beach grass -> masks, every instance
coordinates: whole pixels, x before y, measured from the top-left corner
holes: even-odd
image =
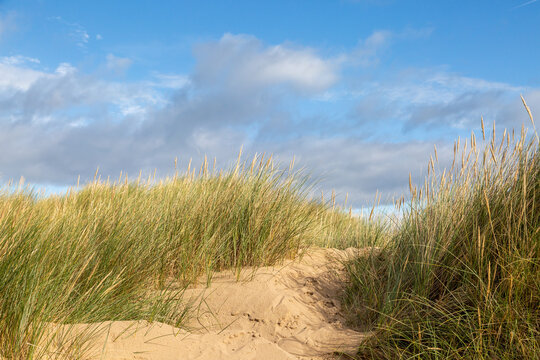
[[[239,272],[246,266],[274,265],[286,258],[293,258],[303,249],[314,244],[331,244],[342,247],[357,246],[368,236],[376,238],[381,232],[366,220],[355,217],[334,203],[311,199],[308,178],[299,171],[275,165],[272,159],[258,156],[247,162],[239,157],[237,164],[227,171],[210,169],[206,160],[201,166],[163,180],[119,177],[118,181],[100,180],[98,173],[93,182],[65,194],[44,197],[22,186],[17,191],[7,186],[0,195],[0,359],[76,358],[74,347],[82,348],[83,334],[65,344],[59,344],[67,335],[50,334],[53,328],[69,329],[69,324],[92,323],[119,320],[135,320],[158,321],[181,327],[191,307],[182,301],[182,290],[196,281],[210,282],[213,271],[232,269]],[[54,348],[66,350],[54,354],[49,351],[54,342]]]
[[[120,176],[117,181],[102,180],[97,171],[94,181],[61,195],[43,196],[25,187],[5,187],[0,193],[0,359],[84,358],[85,343],[98,327],[89,325],[87,333],[66,334],[72,326],[122,320],[144,320],[182,327],[191,312],[191,305],[183,300],[183,290],[197,282],[211,283],[213,272],[230,268],[238,274],[245,268],[278,264],[285,259],[295,257],[311,246],[346,248],[369,247],[372,251],[346,264],[350,280],[344,295],[345,310],[352,325],[371,334],[359,349],[358,359],[540,359],[540,171],[539,140],[533,124],[533,133],[504,131],[498,137],[494,129],[487,135],[482,121],[481,139],[472,133],[470,139],[456,141],[452,166],[448,169],[439,168],[436,150],[429,162],[429,172],[422,187],[409,182],[411,196],[396,203],[402,214],[394,224],[372,213],[363,218],[336,203],[336,195],[314,197],[315,185],[303,171],[274,163],[273,158],[260,155],[247,162],[239,155],[237,162],[225,172],[210,166],[208,161],[165,179]]]
[[[487,135],[482,121],[482,137],[478,140],[473,132],[470,139],[457,141],[454,148],[454,163],[450,169],[438,169],[436,152],[429,161],[429,175],[422,186],[410,185],[410,201],[400,200],[397,205],[403,209],[403,218],[388,244],[367,257],[360,258],[348,264],[351,282],[346,294],[346,307],[352,323],[374,334],[359,348],[358,359],[540,359],[540,160],[538,136],[532,125],[533,133],[528,135],[523,127],[520,133],[504,131],[497,137],[495,127]]]

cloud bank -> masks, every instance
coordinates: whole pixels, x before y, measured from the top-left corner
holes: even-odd
[[[30,182],[38,184],[73,185],[80,174],[82,181],[91,179],[98,165],[102,176],[116,177],[121,170],[133,175],[144,172],[172,173],[175,156],[185,165],[190,157],[197,161],[205,155],[218,158],[218,165],[227,166],[236,156],[242,144],[247,155],[257,152],[274,153],[279,161],[288,162],[294,155],[298,166],[306,168],[319,182],[319,187],[326,192],[335,189],[343,196],[347,193],[353,206],[359,207],[371,203],[378,189],[385,201],[407,189],[409,171],[420,181],[434,144],[438,145],[441,164],[450,162],[452,140],[478,128],[480,116],[506,127],[520,126],[527,116],[520,103],[519,94],[523,93],[533,110],[540,108],[540,90],[467,77],[440,69],[402,69],[379,79],[361,75],[381,66],[381,59],[393,42],[408,37],[429,36],[429,31],[394,33],[387,31],[378,31],[358,42],[357,47],[348,53],[322,55],[320,50],[291,43],[267,44],[250,35],[225,34],[220,39],[197,44],[193,50],[195,66],[190,72],[173,74],[152,73],[145,81],[129,81],[124,78],[135,60],[108,53],[96,73],[84,73],[69,63],[59,64],[53,71],[42,67],[39,61],[22,55],[0,58],[0,176],[3,181],[23,176]]]

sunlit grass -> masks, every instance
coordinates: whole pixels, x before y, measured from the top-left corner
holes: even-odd
[[[397,232],[387,246],[380,251],[349,264],[351,283],[347,293],[347,306],[353,322],[375,333],[361,347],[358,357],[369,359],[540,359],[540,158],[537,132],[527,135],[524,130],[519,134],[504,132],[498,139],[494,132],[486,134],[482,123],[484,149],[480,151],[474,133],[469,140],[456,142],[453,169],[437,170],[437,153],[430,161],[430,173],[422,187],[410,183],[411,199],[404,207],[404,216]]]
[[[201,167],[162,180],[120,177],[117,182],[101,181],[97,173],[95,181],[61,196],[41,197],[29,190],[6,187],[0,195],[0,358],[31,359],[46,357],[74,358],[84,356],[85,341],[95,327],[74,337],[68,334],[71,325],[83,323],[94,324],[118,320],[158,321],[181,327],[191,309],[182,299],[183,289],[197,281],[209,283],[215,270],[232,269],[239,273],[247,266],[272,265],[296,256],[311,245],[344,248],[370,246],[373,252],[348,264],[351,280],[346,293],[346,308],[354,325],[373,332],[358,353],[361,358],[482,359],[531,359],[540,358],[540,205],[540,163],[538,133],[485,134],[482,122],[482,148],[475,136],[456,143],[452,169],[438,169],[437,153],[430,159],[428,177],[420,188],[410,182],[411,201],[398,201],[404,215],[392,226],[372,213],[365,218],[354,216],[351,210],[337,205],[333,192],[328,199],[312,199],[313,185],[303,173],[275,165],[271,158],[257,156],[250,163],[239,160],[229,171],[210,170],[206,159]],[[51,355],[50,348],[62,350]]]
[[[378,228],[336,206],[309,198],[310,185],[306,177],[290,168],[282,170],[270,160],[260,156],[246,163],[239,159],[235,167],[226,172],[209,169],[206,161],[196,171],[190,168],[184,173],[161,181],[121,178],[114,183],[97,179],[79,190],[73,190],[62,196],[39,197],[31,191],[22,189],[14,192],[6,188],[0,196],[0,358],[29,359],[45,356],[70,357],[75,353],[75,341],[59,346],[60,337],[47,335],[51,324],[97,323],[110,320],[139,320],[158,321],[180,326],[189,312],[188,304],[182,303],[182,289],[204,276],[202,281],[210,281],[212,272],[230,267],[239,271],[246,266],[271,265],[297,255],[299,250],[316,243],[344,247],[362,244],[366,237],[373,236],[372,243],[380,234]],[[49,354],[46,339],[54,341],[56,348],[64,348],[65,353]]]

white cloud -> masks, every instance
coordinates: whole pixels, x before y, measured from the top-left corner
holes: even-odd
[[[317,55],[313,49],[296,47],[285,45],[265,46],[254,36],[225,34],[219,41],[197,46],[195,50],[195,54],[198,61],[195,76],[195,80],[205,84],[218,83],[220,82],[234,88],[243,87],[261,87],[275,85],[288,85],[299,92],[318,92],[323,91],[333,85],[338,79],[338,65],[334,59],[324,59]]]
[[[234,158],[243,143],[245,153],[272,152],[285,163],[295,154],[299,165],[304,165],[320,183],[325,192],[335,188],[359,206],[371,202],[377,189],[383,193],[383,200],[406,189],[409,171],[420,178],[433,147],[432,139],[419,139],[401,132],[403,126],[413,129],[438,127],[442,130],[438,139],[439,157],[443,164],[451,154],[452,131],[461,126],[476,125],[481,114],[502,121],[527,118],[519,102],[519,92],[523,92],[534,113],[540,109],[540,91],[453,74],[443,69],[412,70],[386,75],[384,81],[340,81],[340,75],[351,63],[336,57],[322,57],[315,49],[284,44],[266,45],[255,37],[225,34],[221,39],[195,46],[195,71],[184,74],[152,74],[149,80],[137,82],[110,80],[104,69],[126,69],[130,64],[130,59],[109,55],[95,74],[86,74],[69,63],[61,63],[55,71],[35,70],[41,65],[22,57],[4,58],[0,63],[0,152],[10,156],[0,157],[4,180],[24,175],[29,181],[58,184],[70,184],[81,174],[83,180],[91,179],[98,164],[104,175],[116,175],[121,169],[130,173],[158,168],[158,174],[172,170],[173,158],[198,160],[205,154],[217,157],[221,167]],[[395,36],[386,32],[377,32],[360,43],[366,50],[362,56],[372,62]],[[300,111],[313,105],[317,106],[313,115]],[[382,135],[374,138],[372,129],[381,129]],[[397,130],[394,135],[385,132],[390,128]]]
[[[337,78],[333,64],[318,57],[309,50],[292,50],[279,45],[268,49],[257,59],[252,59],[251,69],[245,70],[252,73],[247,75],[253,75],[253,79],[256,79],[264,84],[281,83],[285,83],[289,82],[295,86],[308,91],[312,90],[317,91],[328,88],[336,82]]]
[[[31,69],[7,64],[3,63],[0,63],[0,91],[25,91],[38,79],[44,75],[44,73]]]
[[[55,73],[59,75],[64,76],[70,74],[74,74],[77,70],[75,67],[68,63],[64,62],[65,63],[62,63],[56,68]]]
[[[8,56],[0,57],[0,63],[7,65],[20,65],[30,63],[36,64],[40,64],[40,60],[36,58],[29,57],[20,55],[16,55],[14,56]]]
[[[129,104],[126,104],[120,108],[121,113],[125,116],[136,115],[142,115],[146,113],[146,109],[142,106],[141,105],[133,104],[127,103]]]
[[[24,122],[43,123],[42,119],[54,120],[58,124],[65,122],[74,122],[69,117],[76,116],[80,117],[81,113],[104,112],[100,114],[111,119],[144,114],[147,110],[155,106],[163,106],[165,102],[162,95],[143,83],[128,83],[108,82],[91,75],[80,74],[77,68],[68,63],[62,63],[52,72],[40,71],[29,68],[23,64],[18,66],[12,65],[6,65],[0,62],[0,123],[4,119],[9,119],[9,122]]]
[[[516,108],[520,93],[528,93],[532,89],[498,82],[464,76],[439,69],[410,69],[386,76],[385,82],[362,83],[359,89],[352,89],[355,107],[352,117],[361,123],[378,122],[378,124],[387,124],[386,129],[392,124],[393,130],[400,132],[418,129],[424,130],[445,130],[448,136],[454,136],[462,130],[476,128],[481,116],[490,121],[495,120],[502,126],[515,126],[515,118],[504,116],[510,108]]]

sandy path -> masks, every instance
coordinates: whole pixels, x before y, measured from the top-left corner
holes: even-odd
[[[185,296],[199,302],[196,319],[188,324],[190,331],[182,330],[164,324],[140,322],[110,322],[102,325],[108,330],[94,340],[86,353],[92,359],[118,360],[123,359],[198,359],[202,360],[225,359],[331,359],[336,351],[353,353],[366,334],[347,329],[340,311],[339,296],[343,282],[343,270],[341,261],[354,254],[355,250],[315,249],[310,251],[299,261],[289,261],[280,266],[260,268],[256,273],[239,282],[229,271],[215,274],[210,287],[201,286],[186,290]]]

